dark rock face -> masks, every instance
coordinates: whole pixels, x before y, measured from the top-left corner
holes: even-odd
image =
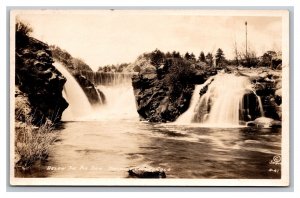
[[[242,105],[244,107],[239,109],[239,114],[240,120],[245,121],[250,121],[262,116],[260,110],[258,98],[253,92],[248,92],[250,93],[247,93],[243,96]]]
[[[177,117],[187,110],[194,88],[194,85],[187,85],[182,88],[182,92],[180,96],[173,101],[171,100],[170,96],[170,92],[169,88],[156,78],[148,78],[141,75],[134,75],[133,78],[133,82],[134,92],[137,104],[137,110],[139,114],[142,118],[151,122],[160,122],[175,121]]]
[[[26,36],[18,37],[17,35],[16,40],[15,63],[15,83],[21,91],[28,95],[28,99],[32,109],[31,113],[34,118],[33,122],[36,124],[40,124],[44,123],[46,119],[56,122],[60,120],[62,113],[68,106],[68,104],[62,96],[63,87],[66,80],[62,74],[52,65],[53,61],[51,52],[49,49],[48,45],[34,38]]]
[[[256,79],[252,79],[253,83],[255,84],[255,88],[257,95],[261,97],[263,107],[264,111],[266,117],[272,118],[276,120],[281,120],[281,115],[282,115],[281,111],[282,95],[281,91],[282,89],[282,83],[281,76],[280,76],[275,73],[268,72],[264,72],[259,75]]]
[[[73,75],[81,87],[88,98],[89,102],[93,105],[103,103],[101,104],[105,103],[105,98],[104,94],[100,90],[96,88],[94,84],[84,76],[80,74],[77,74]]]
[[[146,64],[142,67],[140,72],[132,77],[132,86],[133,84],[135,99],[136,97],[137,110],[141,118],[148,121],[153,122],[170,122],[174,121],[183,113],[188,109],[190,102],[195,86],[195,82],[200,83],[204,83],[208,77],[203,73],[198,72],[191,75],[188,81],[184,81],[179,83],[176,81],[176,85],[174,85],[172,77],[169,71],[162,71],[163,69],[159,68],[157,69],[149,63],[148,65]]]

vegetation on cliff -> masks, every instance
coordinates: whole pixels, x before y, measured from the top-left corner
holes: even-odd
[[[54,59],[58,60],[60,62],[69,70],[76,73],[80,73],[82,71],[87,71],[92,72],[92,70],[89,65],[85,63],[83,59],[73,57],[70,53],[63,49],[55,45],[50,45],[50,49],[52,53]]]

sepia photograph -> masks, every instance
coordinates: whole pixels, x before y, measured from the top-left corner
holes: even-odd
[[[10,15],[10,185],[30,185],[145,186],[289,186],[289,13],[284,10],[107,10],[11,9]]]

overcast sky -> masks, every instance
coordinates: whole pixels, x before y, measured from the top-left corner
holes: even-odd
[[[207,16],[192,14],[166,14],[162,12],[142,12],[118,11],[68,12],[57,11],[53,13],[47,12],[26,12],[18,15],[19,19],[28,23],[32,26],[33,30],[32,36],[49,44],[54,44],[68,51],[72,56],[81,58],[95,70],[100,66],[107,64],[116,64],[126,62],[133,62],[141,53],[153,51],[157,48],[165,52],[168,51],[192,52],[198,57],[201,51],[214,53],[218,48],[222,48],[227,58],[233,58],[234,43],[236,42],[240,50],[244,50],[245,42],[245,21],[248,21],[248,46],[260,56],[265,50],[281,50],[282,36],[282,26],[281,17],[259,16]]]

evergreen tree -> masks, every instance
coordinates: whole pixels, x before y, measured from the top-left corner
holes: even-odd
[[[203,51],[202,50],[199,57],[199,61],[203,62],[207,62],[206,61],[205,55]]]
[[[187,51],[185,55],[184,56],[184,57],[186,60],[190,60],[191,56]]]
[[[180,58],[181,56],[179,52],[173,51],[172,54],[173,57],[176,58]]]
[[[213,55],[210,53],[209,52],[206,56],[206,60],[209,65],[212,66],[213,62]]]
[[[194,54],[192,52],[190,55],[190,59],[188,59],[195,62],[196,60],[196,58]]]
[[[225,60],[225,56],[223,50],[219,48],[217,51],[215,56],[216,60],[216,65],[222,64]]]

